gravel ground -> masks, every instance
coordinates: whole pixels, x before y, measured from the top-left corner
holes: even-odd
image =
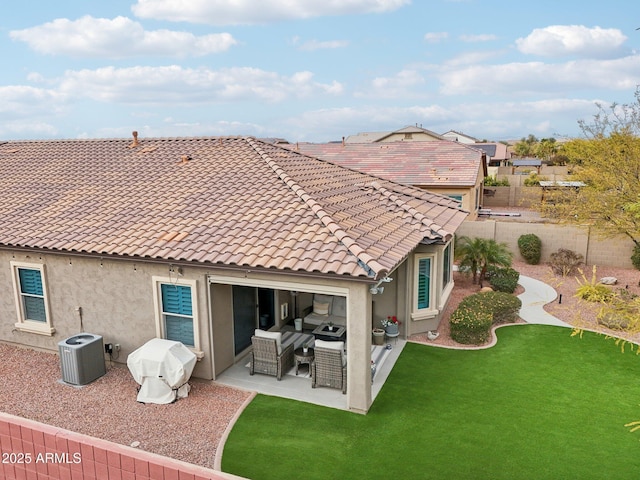
[[[211,382],[191,381],[191,390],[188,397],[168,405],[143,404],[136,402],[137,386],[126,366],[108,366],[107,374],[89,385],[74,387],[60,383],[60,366],[58,356],[52,353],[37,351],[0,343],[0,405],[4,412],[125,445],[140,442],[140,449],[213,469],[216,449],[227,426],[250,394]]]
[[[136,384],[125,366],[108,365],[107,375],[81,388],[60,384],[60,367],[57,355],[0,343],[0,406],[5,412],[125,445],[140,442],[141,449],[213,469],[216,449],[227,427],[251,393],[203,381],[191,380],[192,389],[188,397],[170,405],[139,404],[136,400]],[[550,284],[563,295],[562,304],[555,302],[545,307],[547,311],[570,324],[593,330],[604,331],[595,321],[597,306],[578,301],[573,296],[578,285],[574,278],[555,277],[547,265],[533,266],[515,262],[514,268],[524,275],[536,278]],[[456,285],[443,320],[439,328],[440,336],[432,342],[424,334],[412,336],[411,340],[435,345],[468,348],[451,340],[449,336],[448,318],[462,298],[479,290],[467,277],[455,272]],[[620,282],[617,288],[628,286],[630,292],[640,295],[640,273],[636,270],[604,267],[597,270],[597,277],[616,276]],[[640,342],[640,334],[626,336],[630,341]],[[585,271],[590,278],[591,268],[587,267]]]

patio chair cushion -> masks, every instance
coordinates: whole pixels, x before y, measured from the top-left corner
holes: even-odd
[[[328,302],[322,302],[315,300],[314,299],[313,304],[313,312],[317,315],[323,315],[328,316],[329,312],[330,303]]]
[[[346,317],[347,314],[346,309],[346,297],[334,296],[331,311],[332,316],[339,317]]]
[[[282,352],[282,332],[270,332],[258,329],[257,328],[253,334],[257,337],[275,339],[276,343],[277,354],[280,355]]]
[[[342,364],[346,366],[347,357],[344,348],[345,343],[341,341],[327,341],[316,339],[315,342],[315,348],[324,348],[328,349],[337,350],[341,352]]]
[[[324,323],[332,322],[336,325],[346,326],[346,297],[321,294],[314,294],[313,299],[313,304],[310,311],[304,318],[304,323],[312,325],[320,325]],[[327,309],[324,304],[329,304]]]

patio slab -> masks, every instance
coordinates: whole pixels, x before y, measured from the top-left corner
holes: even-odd
[[[259,374],[249,375],[249,370],[246,366],[249,361],[249,354],[239,360],[231,367],[216,378],[216,383],[232,387],[268,395],[277,396],[338,409],[347,410],[347,396],[338,389],[320,387],[313,389],[311,385],[311,378],[287,374],[279,381],[273,376]],[[372,387],[372,400],[374,400],[380,391],[406,343],[404,339],[398,339],[396,343],[392,343],[389,355],[377,372]]]

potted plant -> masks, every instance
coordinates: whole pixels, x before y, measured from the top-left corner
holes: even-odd
[[[374,328],[373,331],[373,339],[374,345],[382,345],[384,344],[385,336],[385,330],[380,328]]]
[[[309,346],[309,342],[308,341],[303,343],[303,353],[308,353]]]
[[[329,331],[333,331],[334,327],[334,323],[333,322],[329,322],[328,325],[328,329]]]
[[[399,331],[399,326],[400,322],[396,316],[389,316],[381,321],[382,325],[386,331],[387,334],[392,335],[397,335]]]

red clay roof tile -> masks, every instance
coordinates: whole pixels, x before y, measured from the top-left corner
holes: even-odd
[[[357,277],[378,277],[394,269],[422,239],[441,240],[450,238],[466,215],[452,200],[410,187],[400,185],[250,138],[231,137],[225,138],[168,138],[140,139],[138,146],[130,148],[130,139],[98,140],[10,141],[0,146],[0,246],[21,247],[159,259],[301,271]],[[183,155],[190,157],[186,163],[180,163]]]

